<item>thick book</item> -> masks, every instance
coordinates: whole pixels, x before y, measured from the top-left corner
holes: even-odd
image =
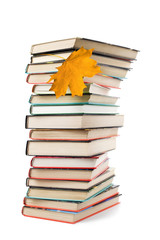
[[[56,62],[63,59],[64,60],[68,58],[71,54],[74,51],[72,50],[70,51],[63,51],[54,53],[46,54],[41,54],[35,55],[31,57],[31,63],[39,63],[52,62]],[[96,60],[98,64],[102,64],[119,67],[126,68],[130,68],[131,64],[131,61],[120,59],[114,58],[116,57],[108,56],[98,55],[93,53],[91,57],[89,58]]]
[[[116,145],[116,137],[109,137],[111,138],[107,138],[89,141],[82,142],[80,141],[57,141],[49,140],[51,141],[44,140],[46,141],[40,140],[33,140],[27,141],[26,150],[26,154],[30,156],[69,156],[86,157],[90,157],[98,155],[111,150],[115,149]]]
[[[115,168],[108,168],[107,170],[95,178],[89,181],[85,181],[69,180],[59,180],[45,179],[41,179],[27,178],[26,181],[26,185],[30,187],[50,188],[61,189],[67,189],[84,190],[88,190],[101,183],[114,177]]]
[[[72,169],[54,168],[30,168],[29,171],[29,178],[36,179],[43,179],[60,180],[65,180],[84,181],[90,181],[94,179],[108,169],[108,167],[109,161],[107,160],[104,162],[95,169]]]
[[[89,49],[94,48],[93,53],[96,53],[101,55],[114,56],[118,58],[131,59],[131,60],[136,58],[138,51],[134,49],[124,47],[107,43],[93,40],[88,39],[84,38],[80,38],[76,37],[78,38],[73,38],[55,41],[37,44],[32,45],[31,50],[31,54],[35,54],[46,53],[55,52],[65,50],[69,50],[73,49],[76,50],[82,47],[82,45],[85,49]]]
[[[63,62],[57,62],[55,63],[42,63],[32,64],[28,64],[26,68],[26,72],[27,74],[44,73],[55,73],[59,70],[56,69],[61,66]],[[101,71],[101,75],[113,76],[114,77],[121,78],[125,78],[127,73],[129,69],[116,67],[105,65],[99,65]]]
[[[86,86],[83,91],[83,95],[88,94],[92,94],[102,96],[107,96],[116,97],[116,98],[120,97],[120,90],[117,88],[115,88],[103,87],[94,83],[90,83],[92,84],[85,84]],[[54,91],[50,91],[51,85],[52,84],[34,84],[32,88],[32,93],[39,95],[55,95],[55,93]],[[69,88],[68,88],[65,96],[71,95],[71,92]]]
[[[113,128],[109,127],[111,128],[92,129],[68,129],[36,129],[30,130],[29,137],[33,140],[64,140],[81,141],[85,141],[94,140],[98,139],[111,137],[114,136],[118,136],[118,128]]]
[[[58,105],[60,104],[53,105],[49,104],[39,105],[31,105],[30,108],[30,114],[33,115],[37,115],[41,114],[45,115],[64,114],[117,114],[118,108],[120,106],[108,104],[85,103],[85,104],[74,104]]]
[[[91,197],[90,199],[83,202],[65,201],[48,200],[42,199],[38,199],[25,197],[24,200],[24,205],[27,206],[39,208],[51,209],[55,209],[59,210],[68,211],[79,212],[85,209],[103,201],[118,194],[118,190],[119,186],[114,186],[114,185],[110,187],[106,189],[106,190],[94,197]]]
[[[122,115],[86,115],[82,114],[78,115],[66,115],[60,114],[62,115],[30,115],[26,116],[26,128],[33,129],[89,129],[96,128],[115,127],[121,127],[123,126],[124,116]]]
[[[31,95],[29,102],[32,105],[46,105],[44,104],[51,105],[66,105],[87,104],[93,104],[91,103],[100,104],[110,104],[112,105],[116,103],[119,97],[105,96],[94,94],[85,94],[82,96],[76,96],[72,97],[71,95],[60,96],[59,98],[56,98],[56,96],[52,94],[53,95]]]
[[[39,198],[43,199],[54,200],[75,201],[80,201],[82,202],[94,196],[95,196],[104,191],[109,187],[111,186],[114,177],[110,177],[112,178],[107,179],[103,182],[94,186],[88,190],[74,189],[61,189],[47,188],[33,187],[29,187],[26,196],[29,197],[39,199]]]
[[[69,223],[76,223],[87,218],[92,216],[107,209],[119,204],[119,195],[116,195],[90,207],[78,212],[62,211],[54,209],[34,208],[26,206],[24,206],[22,210],[22,214],[25,216],[36,218],[44,219],[49,220],[62,222]]]

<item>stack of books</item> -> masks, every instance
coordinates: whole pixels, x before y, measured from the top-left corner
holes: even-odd
[[[119,186],[112,183],[115,175],[115,169],[109,165],[109,151],[116,149],[116,138],[118,135],[118,128],[123,126],[123,116],[118,113],[119,106],[116,103],[119,97],[119,90],[120,84],[126,76],[132,61],[136,59],[137,50],[86,39],[76,38],[33,45],[31,51],[31,63],[26,67],[27,77],[27,83],[33,84],[32,93],[29,101],[31,106],[30,113],[26,118],[26,128],[30,129],[29,140],[26,147],[26,154],[33,157],[31,161],[31,166],[27,180],[28,191],[24,200],[24,205],[22,212],[24,216],[39,218],[70,223],[75,223],[104,210],[119,204]],[[83,96],[78,96],[72,97],[68,88],[66,95],[56,98],[54,91],[49,91],[51,84],[47,84],[51,74],[55,73],[57,69],[72,52],[81,48],[82,46],[86,49],[94,48],[91,58],[96,60],[102,72],[90,78],[84,76],[84,81],[86,85]]]

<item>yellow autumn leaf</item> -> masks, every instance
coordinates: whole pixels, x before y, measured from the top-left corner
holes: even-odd
[[[82,46],[78,51],[74,51],[63,63],[60,67],[57,67],[58,71],[58,72],[52,75],[48,82],[48,83],[54,80],[54,81],[50,89],[50,91],[54,91],[57,98],[65,95],[68,87],[69,87],[72,94],[72,96],[82,96],[83,94],[83,89],[87,86],[84,84],[83,77],[92,77],[96,74],[101,72],[99,66],[97,66],[97,62],[94,60],[90,58],[92,54],[93,49],[86,50]]]

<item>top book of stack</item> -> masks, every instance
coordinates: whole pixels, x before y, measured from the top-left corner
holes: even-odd
[[[126,60],[135,60],[138,52],[137,50],[124,47],[116,45],[114,45],[102,42],[92,40],[83,38],[70,38],[72,39],[68,39],[62,40],[49,42],[40,44],[36,44],[32,46],[31,50],[31,54],[33,55],[45,53],[59,52],[62,51],[75,50],[79,49],[82,46],[87,49],[89,49],[94,48],[93,53],[100,55],[109,56]]]

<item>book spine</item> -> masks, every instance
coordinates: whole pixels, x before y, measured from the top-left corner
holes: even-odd
[[[33,106],[31,104],[29,111],[32,116],[32,108]]]
[[[31,161],[30,162],[30,166],[33,167],[33,162],[35,157],[32,157]]]
[[[29,178],[26,178],[26,186],[29,186]]]
[[[29,196],[29,192],[30,188],[28,188],[26,195],[27,196]]]
[[[37,178],[32,178],[31,176],[31,172],[32,168],[30,168],[28,173],[28,177],[32,179],[36,179]]]
[[[26,204],[25,199],[26,199],[24,196],[23,203],[25,206]]]
[[[34,93],[36,85],[35,83],[32,88],[32,93]]]
[[[28,73],[28,68],[30,64],[29,64],[26,66],[25,73]]]
[[[27,122],[27,117],[28,119],[27,115],[25,118],[25,129],[29,128],[26,126],[28,125]]]
[[[32,101],[33,95],[31,95],[29,99],[29,102],[31,105]]]
[[[29,133],[29,138],[32,139],[31,134],[32,136],[32,130],[30,130]]]
[[[29,83],[29,80],[30,74],[28,74],[26,80],[27,83]]]
[[[25,154],[28,155],[28,145],[29,141],[26,142],[26,147]]]

